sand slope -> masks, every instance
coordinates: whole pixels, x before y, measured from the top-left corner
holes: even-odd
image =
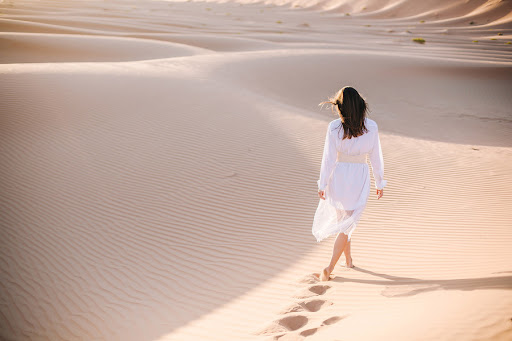
[[[512,215],[509,208],[512,197],[511,45],[506,44],[512,37],[510,1],[424,1],[420,6],[410,1],[369,0],[364,2],[336,1],[239,2],[96,1],[5,1],[0,4],[0,78],[0,204],[0,338],[10,340],[506,340],[511,339],[512,293]],[[380,130],[388,187],[380,201],[372,195],[353,240],[354,269],[343,268],[343,257],[328,282],[318,282],[318,273],[330,258],[334,237],[317,244],[310,230],[318,199],[316,188],[326,124],[336,116],[316,105],[348,83],[366,95]],[[424,45],[410,41],[418,35],[427,39]]]

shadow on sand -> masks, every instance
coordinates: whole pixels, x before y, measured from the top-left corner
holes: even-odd
[[[355,266],[353,270],[363,273],[382,278],[382,280],[353,279],[342,277],[337,277],[331,280],[335,282],[348,282],[368,284],[381,285],[386,286],[381,295],[388,297],[396,297],[411,296],[422,293],[438,290],[460,290],[467,291],[489,289],[497,289],[512,290],[512,276],[483,277],[477,278],[439,280],[428,280],[409,277],[394,276],[376,272]]]

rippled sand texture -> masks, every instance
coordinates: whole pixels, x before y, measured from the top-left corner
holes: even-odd
[[[230,2],[108,1],[33,1],[0,2],[0,234],[0,340],[25,340],[510,340],[512,336],[512,114],[512,1],[415,1],[411,0]],[[352,242],[354,269],[345,268],[343,256],[328,282],[318,282],[318,273],[329,261],[334,237],[317,244],[310,230],[317,203],[316,183],[327,123],[337,116],[317,105],[344,85],[353,85],[367,98],[380,130],[388,187],[379,201],[373,193]]]

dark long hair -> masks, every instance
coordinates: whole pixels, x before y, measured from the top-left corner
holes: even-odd
[[[332,104],[331,111],[335,106],[341,120],[344,132],[342,139],[356,137],[362,135],[368,131],[365,125],[365,119],[368,113],[368,106],[364,98],[352,87],[346,86],[341,89],[332,97],[327,101],[322,102],[318,105],[322,105],[328,103]]]

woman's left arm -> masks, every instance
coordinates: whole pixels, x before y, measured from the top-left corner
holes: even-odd
[[[375,181],[375,185],[377,190],[382,190],[387,184],[387,180],[384,180],[384,166],[383,155],[379,136],[378,127],[377,127],[374,134],[374,142],[373,147],[369,154],[373,173]]]
[[[317,179],[318,191],[324,191],[327,186],[329,179],[335,165],[337,157],[337,153],[335,135],[332,128],[332,124],[330,123],[327,128],[321,165],[320,176],[318,181]]]

